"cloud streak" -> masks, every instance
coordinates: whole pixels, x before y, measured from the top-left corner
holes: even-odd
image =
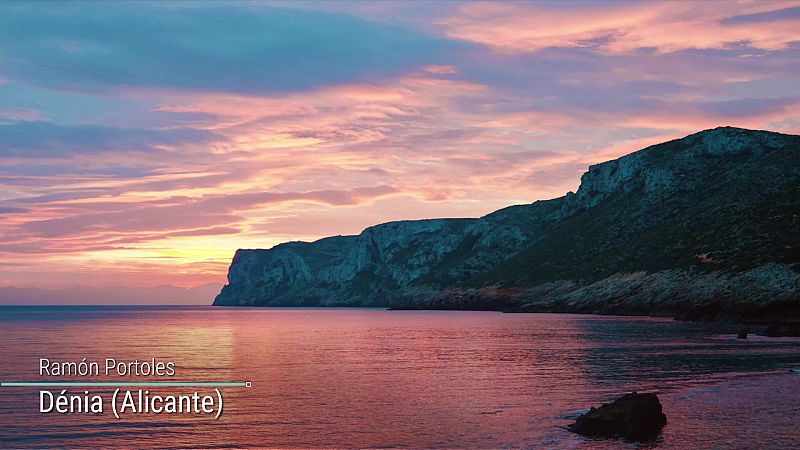
[[[118,3],[113,5],[103,2],[64,4],[57,9],[45,4],[12,2],[0,5],[0,59],[4,76],[45,86],[88,91],[101,91],[130,86],[243,93],[293,91],[334,84],[388,77],[421,64],[439,60],[462,45],[392,25],[378,24],[343,14],[260,6],[178,3],[161,6],[154,3]]]
[[[709,2],[655,2],[598,4],[580,10],[534,6],[517,3],[471,3],[460,7],[457,15],[440,21],[450,37],[483,44],[504,52],[520,53],[535,52],[550,48],[585,48],[607,54],[621,54],[642,51],[666,53],[690,49],[725,49],[743,46],[754,49],[772,51],[785,49],[800,41],[800,32],[797,27],[798,13],[798,2]]]
[[[62,125],[44,121],[19,121],[8,124],[0,124],[0,157],[19,157],[28,159],[61,157],[76,154],[89,154],[109,152],[128,152],[147,153],[164,151],[177,146],[185,147],[193,144],[209,146],[223,138],[210,131],[188,128],[154,129],[132,128],[122,128],[91,124],[71,125]]]

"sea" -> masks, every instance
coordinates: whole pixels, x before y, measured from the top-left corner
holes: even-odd
[[[664,318],[451,311],[394,311],[379,309],[76,306],[0,307],[0,382],[158,381],[250,384],[218,387],[224,406],[220,415],[200,413],[178,414],[126,413],[117,418],[108,408],[102,413],[40,413],[40,392],[99,395],[107,402],[115,387],[0,387],[0,448],[100,447],[135,448],[545,448],[782,449],[800,446],[800,338],[767,338],[752,333],[747,340],[736,339],[737,325],[684,322]],[[585,438],[566,429],[580,413],[631,391],[658,393],[668,422],[660,437],[647,443]],[[106,361],[173,362],[174,375],[40,376],[40,361],[83,361]],[[216,398],[215,387],[148,387],[149,394],[179,395],[197,392]]]

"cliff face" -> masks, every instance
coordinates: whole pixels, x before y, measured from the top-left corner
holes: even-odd
[[[519,252],[533,238],[537,228],[536,221],[549,222],[555,217],[556,207],[541,202],[527,207],[511,207],[479,219],[443,219],[391,222],[367,228],[360,235],[325,238],[312,243],[294,242],[279,245],[269,250],[237,250],[228,275],[228,283],[215,301],[215,305],[239,305],[254,306],[285,305],[366,306],[423,301],[452,283],[486,271]]]
[[[589,168],[576,192],[557,199],[510,207],[477,219],[442,219],[394,222],[370,227],[357,236],[332,237],[311,243],[291,242],[266,250],[237,250],[228,276],[229,281],[215,301],[215,305],[378,305],[472,309],[504,309],[693,315],[713,317],[742,314],[748,304],[758,304],[758,314],[795,307],[800,301],[800,137],[732,128],[717,128],[654,146]]]

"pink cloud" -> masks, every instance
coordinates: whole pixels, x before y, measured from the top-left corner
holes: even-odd
[[[429,73],[439,75],[450,75],[459,73],[459,69],[457,67],[450,65],[431,65],[424,67],[424,70]]]
[[[0,120],[4,119],[16,121],[31,121],[44,119],[43,118],[41,111],[31,108],[9,108],[11,109],[0,110]],[[2,84],[3,80],[0,80],[0,84]]]
[[[738,46],[743,43],[752,48],[771,51],[784,49],[792,43],[800,40],[800,27],[797,20],[777,18],[766,24],[755,22],[724,22],[732,17],[761,13],[797,6],[799,2],[728,2],[721,8],[719,2],[646,2],[627,4],[609,4],[583,8],[546,8],[514,3],[469,3],[459,8],[455,15],[440,22],[448,36],[483,44],[503,52],[524,53],[557,47],[567,48],[576,47],[593,48],[605,54],[622,54],[644,49],[656,49],[660,54],[688,49],[722,49]]]

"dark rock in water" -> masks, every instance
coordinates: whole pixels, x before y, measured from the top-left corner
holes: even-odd
[[[747,328],[742,328],[739,332],[737,338],[740,339],[748,339],[748,335],[749,331]]]
[[[635,392],[624,395],[611,403],[605,404],[598,408],[592,407],[589,412],[581,416],[569,427],[570,431],[587,436],[610,437],[621,437],[628,440],[637,441],[646,441],[655,439],[667,422],[666,417],[662,411],[662,407],[656,394],[650,393],[640,394]]]
[[[800,337],[800,323],[792,323],[790,324],[789,325],[788,332],[788,336],[796,337]]]
[[[767,327],[765,331],[765,335],[769,337],[779,337],[782,335],[781,332],[781,327],[780,323],[776,322],[774,322],[767,326]]]

